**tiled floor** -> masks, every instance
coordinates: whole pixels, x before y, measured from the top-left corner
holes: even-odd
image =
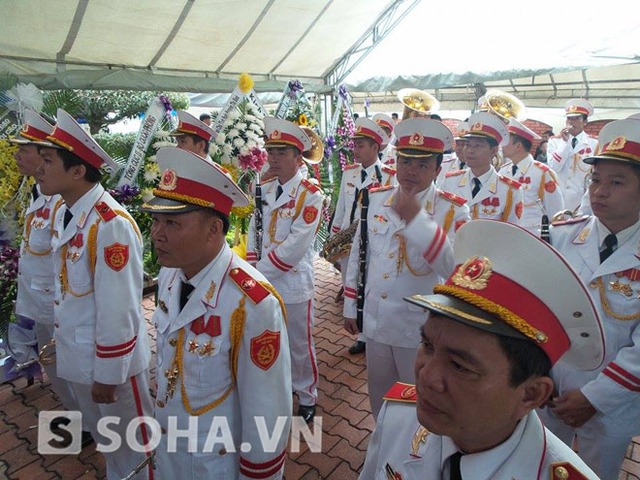
[[[341,327],[342,304],[333,302],[340,285],[340,276],[323,261],[318,259],[316,280],[316,326],[315,335],[320,374],[320,395],[317,412],[323,419],[322,453],[312,453],[303,442],[299,453],[290,453],[285,472],[287,480],[349,480],[357,478],[357,473],[363,464],[369,435],[373,429],[374,423],[369,413],[367,394],[364,356],[351,357],[346,350],[354,341]],[[104,462],[93,446],[85,448],[79,456],[42,456],[37,453],[36,444],[37,431],[33,426],[37,424],[38,411],[58,408],[59,404],[48,383],[37,382],[29,387],[23,380],[0,385],[0,478],[25,480],[74,479],[104,479]],[[640,439],[631,445],[619,479],[640,479]],[[143,305],[148,319],[153,312],[153,301],[145,298]]]

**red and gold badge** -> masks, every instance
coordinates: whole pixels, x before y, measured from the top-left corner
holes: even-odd
[[[420,146],[424,143],[424,137],[420,132],[416,132],[411,135],[411,136],[409,140],[409,144],[415,146]]]
[[[250,354],[252,362],[261,369],[266,371],[273,365],[279,356],[280,348],[280,332],[274,332],[266,329],[263,333],[258,336],[251,339],[250,346]]]
[[[314,222],[318,214],[318,209],[314,206],[308,206],[304,208],[303,213],[303,217],[304,221],[308,224],[310,224]]]
[[[129,258],[129,246],[121,244],[117,242],[104,248],[104,252],[105,262],[110,268],[117,272],[123,269],[127,265]]]
[[[556,191],[557,186],[555,181],[551,180],[551,181],[545,183],[545,191],[549,192],[547,193],[552,193]]]
[[[488,258],[484,257],[480,258],[475,256],[466,260],[457,270],[450,280],[456,285],[473,290],[480,290],[486,288],[489,278],[492,273],[492,263]]]
[[[162,175],[160,185],[159,183],[159,188],[163,190],[170,190],[168,191],[174,190],[177,186],[178,177],[176,171],[171,169],[167,169]]]

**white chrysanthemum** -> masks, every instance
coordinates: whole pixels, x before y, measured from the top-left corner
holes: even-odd
[[[156,155],[152,155],[148,157],[147,158],[146,160],[151,163],[157,163]]]
[[[238,152],[238,154],[239,156],[248,154],[250,150],[250,146],[247,144],[246,144],[240,148]]]
[[[240,118],[240,112],[234,109],[229,114],[228,118],[233,121],[234,121]]]
[[[256,141],[259,137],[255,132],[251,130],[247,130],[246,135],[247,140]]]
[[[227,134],[227,137],[231,139],[238,137],[240,133],[238,129],[234,127],[235,128],[230,129]]]
[[[245,143],[246,143],[244,139],[240,137],[237,138],[233,140],[233,144],[234,146],[239,148],[245,145]]]
[[[252,123],[253,122],[257,120],[257,117],[251,114],[246,114],[245,116],[245,120]]]
[[[252,123],[250,126],[251,129],[256,132],[261,133],[263,129],[258,123]]]
[[[231,154],[232,150],[232,146],[228,144],[224,144],[222,147],[223,155],[228,156]]]
[[[153,148],[155,149],[159,149],[165,147],[175,147],[176,145],[175,143],[168,141],[158,141],[153,144]]]
[[[209,155],[212,156],[213,156],[218,153],[219,149],[219,147],[217,144],[213,143],[211,143],[209,149]]]
[[[241,131],[241,132],[246,130],[248,126],[247,124],[241,121],[236,124],[236,128]]]
[[[171,132],[164,130],[157,130],[154,135],[156,138],[163,139],[169,137],[169,133]]]
[[[151,183],[155,181],[159,178],[159,171],[152,169],[145,169],[143,176],[146,183]]]
[[[223,132],[219,132],[221,133],[218,133],[215,139],[215,143],[219,145],[220,145],[224,144],[225,140],[225,136]]]
[[[142,200],[145,202],[149,202],[150,200],[154,198],[152,188],[143,188],[141,192]]]

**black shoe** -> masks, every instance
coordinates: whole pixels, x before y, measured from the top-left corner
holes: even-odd
[[[94,443],[94,439],[89,431],[82,431],[81,444],[81,448],[83,449],[88,446]]]
[[[364,353],[366,350],[366,342],[358,340],[350,347],[348,351],[350,355],[355,355]]]
[[[308,406],[300,405],[298,411],[297,415],[301,417],[307,423],[308,423],[312,421],[315,415],[316,411],[316,406],[314,405]]]

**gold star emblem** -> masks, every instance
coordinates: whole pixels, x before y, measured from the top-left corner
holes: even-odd
[[[214,353],[215,349],[215,345],[213,345],[211,341],[207,341],[202,347],[198,353],[202,356],[210,356]]]
[[[189,345],[188,348],[189,353],[195,353],[197,350],[199,346],[199,345],[196,338],[193,338],[195,339],[189,341]]]

